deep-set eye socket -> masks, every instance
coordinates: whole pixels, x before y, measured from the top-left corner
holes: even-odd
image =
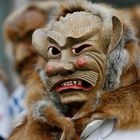
[[[48,51],[48,55],[51,56],[56,56],[60,54],[61,52],[57,47],[53,46],[49,46]]]
[[[87,48],[91,47],[93,45],[89,44],[84,44],[82,45],[81,45],[77,47],[72,49],[73,54],[79,54],[80,53]]]

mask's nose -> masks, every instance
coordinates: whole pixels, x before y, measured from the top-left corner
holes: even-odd
[[[71,62],[48,62],[46,65],[45,70],[47,75],[50,76],[54,76],[58,74],[63,75],[67,75],[71,74],[75,71],[74,64]]]

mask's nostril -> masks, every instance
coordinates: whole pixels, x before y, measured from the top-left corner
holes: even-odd
[[[74,71],[69,70],[68,73],[68,74],[72,74]]]
[[[65,70],[64,72],[63,70],[59,73],[64,76],[65,75],[69,75],[73,73],[74,71],[69,70],[67,71]]]
[[[62,74],[60,75],[65,75],[72,74],[75,70],[74,65],[70,63],[71,64],[66,63],[68,64],[64,64],[62,69],[60,73]]]

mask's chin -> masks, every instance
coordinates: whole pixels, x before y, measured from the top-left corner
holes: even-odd
[[[80,102],[78,103],[82,102],[84,102],[89,98],[84,94],[89,94],[87,93],[83,93],[82,91],[76,90],[70,90],[68,91],[58,92],[58,95],[60,99],[63,104],[75,103]]]
[[[55,90],[57,94],[60,99],[61,103],[67,108],[65,113],[65,116],[69,117],[73,117],[75,113],[77,113],[80,109],[91,96],[91,95],[93,96],[95,89],[94,83],[93,85],[92,82],[89,82],[82,79],[78,79],[74,78],[72,79],[67,79],[58,81],[60,82],[55,83],[53,87],[52,86],[52,90]]]
[[[71,118],[72,117],[74,116],[74,113],[75,115],[86,102],[91,97],[90,95],[94,93],[92,89],[90,92],[86,92],[82,90],[74,90],[70,89],[69,91],[67,90],[68,91],[63,91],[62,93],[62,91],[57,93],[60,99],[62,104],[67,106],[68,110],[66,114],[65,114],[66,116]]]

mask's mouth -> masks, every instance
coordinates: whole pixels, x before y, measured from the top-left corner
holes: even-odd
[[[90,91],[93,87],[91,84],[84,80],[78,79],[71,79],[62,81],[57,85],[56,85],[55,89],[58,93],[59,92],[67,90],[71,90],[69,89],[74,90],[79,90]]]

